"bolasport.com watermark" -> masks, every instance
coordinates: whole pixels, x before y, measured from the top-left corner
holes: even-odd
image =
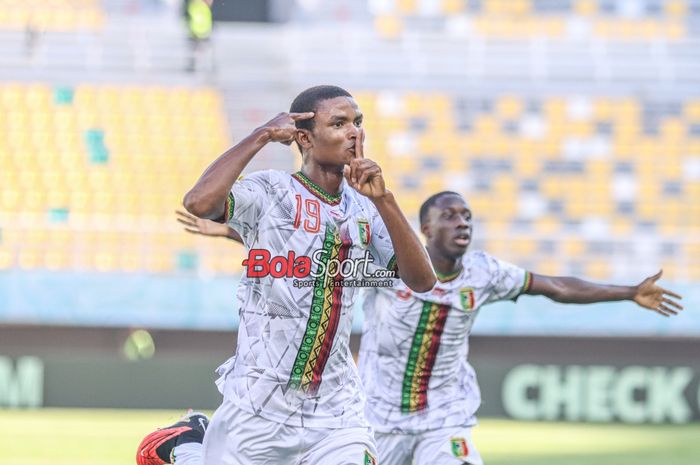
[[[328,250],[318,250],[310,256],[302,255],[297,256],[294,251],[289,251],[287,256],[278,255],[273,257],[267,249],[250,249],[247,257],[242,263],[246,268],[246,276],[250,278],[263,278],[269,276],[275,278],[293,278],[293,286],[299,288],[320,286],[325,287],[392,287],[397,274],[395,270],[381,269],[376,268],[370,270],[373,258],[369,251],[365,250],[363,257],[338,259],[330,258]]]

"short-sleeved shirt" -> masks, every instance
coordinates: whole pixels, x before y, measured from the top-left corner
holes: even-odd
[[[368,289],[364,303],[365,319],[359,357],[359,367],[367,397],[366,411],[368,419],[376,431],[389,433],[394,432],[417,433],[436,428],[476,424],[475,413],[482,401],[474,370],[468,363],[468,337],[475,319],[482,305],[499,300],[515,299],[529,287],[531,276],[529,272],[482,252],[470,252],[463,256],[463,269],[459,275],[446,282],[438,282],[430,292],[414,293],[398,280],[394,288]]]
[[[340,195],[330,196],[300,173],[290,174],[270,169],[243,177],[234,184],[226,206],[226,223],[240,234],[248,253],[245,271],[237,292],[240,316],[236,355],[218,369],[221,377],[217,383],[222,393],[242,409],[273,421],[290,425],[335,428],[368,425],[364,416],[364,395],[349,346],[352,311],[358,288],[341,285],[353,280],[351,267],[341,267],[346,278],[332,276],[340,263],[353,264],[347,260],[371,257],[373,267],[395,268],[392,244],[385,226],[373,204],[342,181]],[[331,276],[311,277],[308,270],[332,269]],[[264,260],[270,263],[269,273],[265,274]],[[357,265],[354,276],[363,268]]]

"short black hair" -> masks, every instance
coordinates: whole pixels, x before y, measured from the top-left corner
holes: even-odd
[[[352,98],[352,95],[346,90],[340,87],[332,85],[321,85],[309,88],[301,92],[293,101],[290,108],[290,113],[316,112],[318,108],[318,104],[322,101],[339,97],[348,97]],[[312,130],[314,126],[314,120],[312,119],[301,120],[296,122],[296,128],[301,129]]]
[[[451,191],[443,191],[430,196],[421,206],[419,212],[419,220],[421,226],[427,222],[428,218],[428,213],[431,207],[434,206],[439,199],[445,196],[452,195],[463,197],[459,193]]]

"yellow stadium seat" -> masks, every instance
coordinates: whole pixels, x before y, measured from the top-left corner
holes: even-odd
[[[10,268],[14,266],[14,261],[12,252],[7,248],[0,246],[0,270],[5,270]]]
[[[466,4],[469,0],[442,0],[442,12],[447,16],[451,16],[465,12]]]
[[[573,5],[572,9],[576,14],[584,16],[590,16],[596,14],[598,5],[595,0],[576,0]]]
[[[574,259],[579,258],[584,256],[585,248],[585,244],[581,239],[575,238],[567,238],[561,241],[561,250],[566,257],[570,259]]]
[[[537,262],[537,266],[536,273],[544,275],[555,276],[559,276],[563,274],[562,264],[561,261],[552,259],[546,258]]]
[[[599,260],[595,259],[596,260],[591,260],[585,263],[584,267],[585,271],[585,276],[591,279],[596,280],[603,280],[607,278],[610,274],[610,264],[607,259],[603,259]]]
[[[399,17],[391,15],[383,15],[375,17],[374,24],[375,30],[383,37],[387,39],[393,39],[398,37],[402,33],[403,27],[403,23]]]
[[[417,0],[396,0],[396,12],[400,15],[414,15],[417,11]]]

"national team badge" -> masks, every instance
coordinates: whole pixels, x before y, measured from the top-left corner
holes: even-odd
[[[474,309],[475,303],[474,292],[472,288],[462,288],[460,291],[460,296],[461,304],[462,308],[466,311],[470,311]]]
[[[451,448],[452,452],[455,457],[464,457],[468,456],[469,452],[466,440],[463,438],[451,438],[450,440],[451,444]]]
[[[358,224],[360,243],[363,248],[366,248],[369,244],[371,240],[371,232],[369,222],[363,218],[358,218]]]
[[[377,465],[377,463],[376,459],[369,451],[365,449],[364,461],[364,465]]]

